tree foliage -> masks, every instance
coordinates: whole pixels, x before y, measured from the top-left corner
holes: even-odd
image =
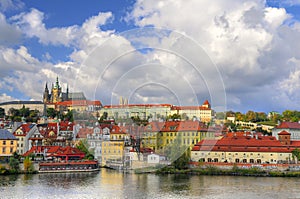
[[[12,173],[17,173],[20,169],[19,160],[12,156],[11,158],[10,156],[9,163],[9,167]]]
[[[76,148],[85,153],[85,159],[93,160],[94,158],[93,152],[91,151],[89,151],[89,147],[88,143],[86,139],[82,139],[84,140],[80,140],[76,147]]]
[[[293,158],[297,161],[296,162],[300,160],[300,150],[297,148],[293,150],[292,153]]]
[[[182,138],[181,134],[178,134],[172,143],[167,146],[165,150],[165,154],[172,163],[173,166],[177,169],[184,169],[188,167],[188,164],[190,160],[190,152],[189,147],[182,144]]]
[[[53,108],[47,108],[46,113],[47,111],[47,117],[54,118],[58,116],[59,112],[57,111]]]
[[[34,166],[32,161],[31,161],[29,156],[25,157],[23,164],[24,166],[24,171],[28,173],[30,173],[34,171]]]

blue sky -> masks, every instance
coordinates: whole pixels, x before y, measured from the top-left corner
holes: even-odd
[[[199,105],[207,98],[217,110],[231,110],[244,112],[251,110],[268,112],[300,109],[300,1],[294,0],[278,1],[272,0],[268,1],[254,0],[239,1],[235,0],[223,1],[193,0],[187,1],[125,0],[121,1],[91,0],[87,1],[35,0],[2,0],[0,4],[0,102],[15,100],[42,100],[42,93],[46,83],[50,86],[58,75],[64,90],[69,84],[71,91],[84,91],[88,98],[101,100],[103,104],[117,103],[120,96],[128,98],[130,103],[166,103],[184,105]],[[151,27],[150,31],[144,27]]]

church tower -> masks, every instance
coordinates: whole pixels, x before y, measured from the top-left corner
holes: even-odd
[[[43,95],[43,103],[49,103],[50,98],[49,97],[49,92],[48,88],[47,83],[46,83]]]
[[[56,82],[53,88],[52,89],[52,103],[60,102],[62,100],[60,99],[61,93],[61,88],[59,84],[58,78],[57,76]]]

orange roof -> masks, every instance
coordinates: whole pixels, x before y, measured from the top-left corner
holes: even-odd
[[[22,124],[13,132],[13,136],[14,134],[16,136],[16,131],[19,129],[24,133],[21,135],[20,134],[18,135],[17,136],[22,136],[26,136],[28,132],[29,132],[32,127],[33,124],[25,123],[23,124]]]
[[[284,130],[279,133],[277,134],[280,135],[292,135],[290,133]]]
[[[300,129],[300,124],[297,122],[283,122],[281,123],[275,128],[280,129]]]
[[[171,110],[211,110],[211,109],[206,107],[200,106],[172,106]]]
[[[276,140],[276,138],[272,136],[258,136],[258,138],[252,138],[249,136],[234,136],[232,137],[223,137],[222,139],[218,140],[203,140],[198,143],[193,147],[192,151],[216,151],[239,152],[290,152],[294,149],[300,146],[300,142],[291,142],[291,145],[287,146],[286,145],[282,145],[279,140]]]
[[[211,104],[207,101],[209,100],[205,100],[203,104],[204,105],[209,105]]]
[[[129,104],[127,105],[105,105],[104,108],[124,108],[139,107],[144,107],[148,108],[153,107],[170,107],[173,105],[167,104]]]
[[[69,101],[57,102],[56,105],[63,106],[86,106],[91,105],[100,106],[102,105],[100,101],[98,100],[94,101],[86,100],[72,100],[74,101]]]

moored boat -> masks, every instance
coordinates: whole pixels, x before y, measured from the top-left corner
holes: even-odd
[[[43,162],[39,163],[39,173],[48,173],[55,172],[53,173],[70,172],[89,172],[98,171],[99,169],[98,161],[94,160],[81,160],[79,161],[70,161],[50,162]]]

